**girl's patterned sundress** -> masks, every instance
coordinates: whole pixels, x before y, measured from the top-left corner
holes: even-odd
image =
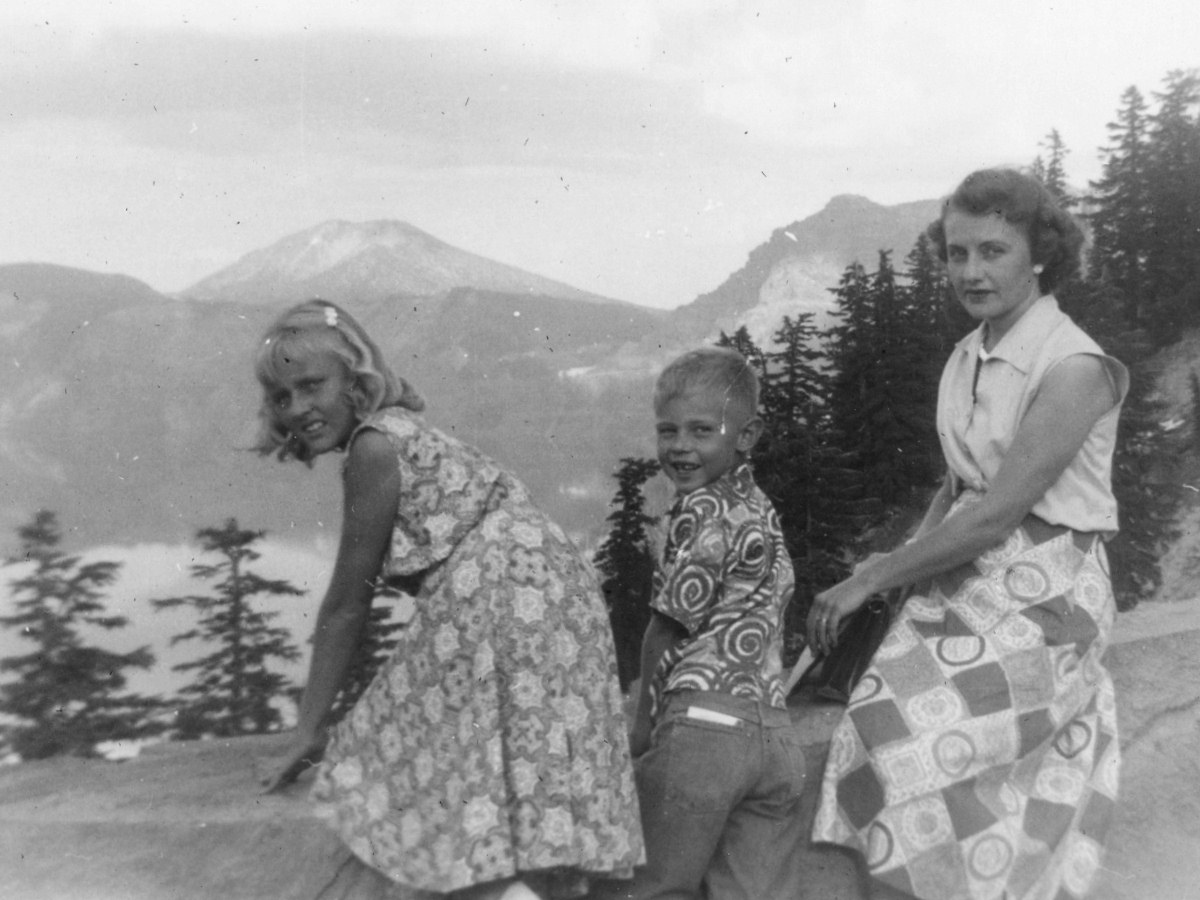
[[[588,875],[628,877],[643,857],[639,817],[608,614],[593,572],[559,528],[534,507],[520,483],[479,452],[431,428],[409,412],[390,407],[371,415],[359,427],[383,431],[395,449],[400,466],[401,498],[380,580],[423,573],[414,613],[391,656],[351,712],[335,730],[311,796],[357,856],[395,882],[441,893],[526,872],[541,872],[572,892],[584,892]]]

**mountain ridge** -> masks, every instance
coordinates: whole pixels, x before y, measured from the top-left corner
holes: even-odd
[[[844,194],[813,215],[774,230],[720,286],[673,311],[603,298],[467,253],[396,219],[356,224],[334,219],[258,249],[180,294],[164,295],[131,277],[28,263],[0,266],[0,343],[14,364],[0,369],[0,486],[9,501],[0,511],[0,528],[10,532],[39,507],[52,508],[78,543],[189,539],[196,529],[235,515],[248,527],[293,533],[336,518],[337,481],[259,459],[244,450],[253,443],[258,398],[250,363],[256,338],[286,304],[317,295],[346,304],[382,346],[392,365],[429,400],[429,422],[478,446],[520,476],[551,515],[586,545],[601,535],[614,485],[611,476],[621,457],[653,454],[650,396],[654,375],[671,356],[745,323],[763,346],[785,314],[828,312],[839,273],[854,257],[868,262],[882,242],[908,250],[937,201],[889,207]],[[407,294],[418,283],[440,289]],[[412,278],[394,273],[405,264]]]
[[[297,301],[313,296],[340,297],[352,292],[359,299],[371,300],[400,296],[431,296],[462,287],[505,293],[555,296],[595,303],[615,304],[624,302],[605,297],[462,250],[403,221],[382,219],[358,223],[333,219],[285,237],[268,246],[248,252],[231,265],[178,292],[182,298],[204,301],[219,299],[264,305]]]

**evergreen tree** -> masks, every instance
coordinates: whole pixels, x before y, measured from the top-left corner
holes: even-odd
[[[655,520],[644,512],[645,499],[642,490],[644,483],[660,469],[657,460],[627,457],[622,459],[616,476],[618,488],[611,504],[613,510],[607,518],[612,527],[607,537],[598,549],[594,560],[600,574],[615,641],[620,685],[625,690],[639,675],[641,641],[651,615],[650,607],[655,561],[645,528]]]
[[[176,729],[182,739],[193,739],[208,734],[223,737],[279,730],[283,718],[272,701],[295,693],[287,678],[267,668],[269,661],[294,662],[301,656],[287,630],[269,624],[279,613],[255,610],[249,601],[256,596],[298,596],[304,593],[285,580],[265,579],[245,567],[261,557],[252,546],[264,536],[264,532],[241,529],[232,517],[220,528],[202,528],[196,533],[203,552],[218,555],[217,563],[197,563],[189,567],[194,578],[214,582],[215,595],[194,595],[154,600],[155,608],[192,607],[200,614],[197,626],[172,638],[172,645],[183,641],[198,640],[216,645],[216,650],[202,658],[173,666],[174,671],[198,673],[194,681],[179,691],[180,705]]]
[[[951,351],[960,339],[975,327],[976,323],[953,295],[943,265],[937,257],[931,238],[922,233],[906,258],[901,291],[906,327],[905,332],[913,343],[916,358],[908,382],[913,398],[910,412],[914,429],[914,453],[925,453],[924,461],[913,461],[914,487],[918,489],[922,482],[935,480],[944,469],[944,462],[936,431],[936,399],[942,371]]]
[[[754,342],[746,326],[742,324],[731,337],[722,331],[716,343],[717,346],[732,348],[741,354],[753,368],[761,381],[766,375],[766,358],[764,352]]]
[[[1123,94],[1116,120],[1107,125],[1111,143],[1100,151],[1104,159],[1101,179],[1090,183],[1089,201],[1093,210],[1088,214],[1093,244],[1090,255],[1089,278],[1121,291],[1125,316],[1131,324],[1139,319],[1139,304],[1143,301],[1144,271],[1149,250],[1150,228],[1153,218],[1150,195],[1147,106],[1141,93],[1131,85]]]
[[[1153,305],[1150,324],[1159,343],[1175,339],[1183,323],[1200,320],[1200,114],[1200,72],[1177,70],[1168,74],[1164,91],[1155,95],[1161,104],[1149,122],[1149,202],[1153,216],[1146,256],[1144,287]]]
[[[927,383],[932,336],[922,328],[929,312],[912,305],[913,295],[899,287],[887,250],[879,253],[879,268],[872,277],[851,266],[837,292],[839,325],[829,331],[828,354],[833,370],[832,412],[834,425],[860,457],[871,491],[889,506],[906,501],[915,489],[924,488],[941,468],[931,464],[936,436],[930,412],[937,385]]]
[[[764,434],[752,456],[755,480],[778,512],[784,540],[796,574],[795,594],[785,613],[786,662],[790,664],[803,646],[805,621],[814,593],[837,582],[848,573],[849,551],[866,522],[880,511],[878,501],[867,496],[864,477],[854,453],[843,449],[844,442],[834,430],[828,407],[830,383],[824,360],[818,348],[819,335],[810,314],[786,317],[772,337],[772,350],[761,354],[765,359],[761,411],[765,425]]]
[[[91,756],[98,742],[143,737],[159,731],[152,718],[159,705],[156,700],[125,692],[127,669],[149,669],[155,660],[147,646],[128,653],[117,653],[89,644],[81,632],[84,627],[112,630],[127,627],[126,617],[105,614],[102,590],[114,582],[120,564],[106,561],[89,563],[60,551],[61,533],[54,512],[39,510],[30,523],[19,528],[20,551],[5,560],[4,565],[32,563],[32,571],[9,582],[17,612],[0,618],[0,625],[9,626],[36,646],[33,652],[0,660],[0,671],[15,673],[16,680],[0,685],[0,711],[18,719],[7,735],[8,744],[24,759],[38,759],[60,754]]]
[[[1108,353],[1125,363],[1130,373],[1130,386],[1120,418],[1113,464],[1113,490],[1119,506],[1120,532],[1107,546],[1118,609],[1126,610],[1152,595],[1161,583],[1160,559],[1164,550],[1178,535],[1176,515],[1183,498],[1178,482],[1161,476],[1163,461],[1175,458],[1180,450],[1162,424],[1167,412],[1155,389],[1154,345],[1145,329],[1131,328],[1125,318],[1123,293],[1111,283],[1093,280],[1086,283],[1073,281],[1055,292],[1063,308]]]
[[[772,427],[770,437],[781,439],[805,431],[813,404],[822,405],[828,401],[829,379],[823,368],[823,355],[819,347],[820,333],[814,323],[814,314],[805,312],[794,317],[785,316],[772,338],[775,349],[768,353],[760,353],[764,363],[760,372],[760,408],[765,419]]]
[[[1064,308],[1111,354],[1124,362],[1130,370],[1131,384],[1121,417],[1114,459],[1113,488],[1120,508],[1121,531],[1108,546],[1118,607],[1126,610],[1152,594],[1162,580],[1159,559],[1165,547],[1177,536],[1176,514],[1183,499],[1178,483],[1162,474],[1162,461],[1174,458],[1174,440],[1161,425],[1166,413],[1157,397],[1151,359],[1155,345],[1178,335],[1186,285],[1196,277],[1196,259],[1186,251],[1187,237],[1167,234],[1191,223],[1195,236],[1200,196],[1196,186],[1200,161],[1195,146],[1197,124],[1189,111],[1197,102],[1196,74],[1174,72],[1169,77],[1162,107],[1151,116],[1137,88],[1126,89],[1116,123],[1109,124],[1111,138],[1101,180],[1092,184],[1094,210],[1090,215],[1095,243],[1087,285],[1071,284],[1058,293]]]
[[[1114,457],[1113,489],[1118,503],[1121,532],[1108,546],[1118,610],[1131,609],[1156,591],[1162,580],[1160,561],[1166,549],[1179,535],[1177,515],[1182,499],[1182,490],[1177,482],[1165,481],[1155,476],[1156,463],[1172,452],[1172,440],[1163,427],[1164,406],[1156,397],[1153,369],[1136,363],[1130,366],[1131,386],[1119,423],[1117,448]]]
[[[1075,206],[1075,198],[1071,196],[1068,190],[1064,161],[1068,151],[1057,129],[1051,129],[1042,146],[1046,149],[1048,156],[1044,162],[1041,156],[1036,157],[1032,169],[1032,173],[1056,199],[1062,208],[1068,210]]]
[[[337,723],[352,709],[371,682],[380,668],[387,660],[398,643],[394,635],[404,628],[404,624],[391,621],[392,609],[382,601],[389,596],[395,598],[395,593],[386,589],[375,597],[367,621],[364,625],[364,634],[357,648],[344,684],[336,696],[330,715],[330,725]],[[297,687],[294,695],[297,702],[302,691]]]
[[[785,614],[786,663],[793,663],[806,639],[806,620],[815,594],[846,578],[859,551],[861,535],[883,514],[883,506],[873,491],[856,452],[846,449],[844,437],[837,432],[827,406],[814,406],[809,412],[807,429],[788,449],[793,454],[783,500],[768,486],[764,489],[780,509],[781,524],[795,571],[795,594]]]
[[[760,411],[764,424],[763,434],[753,452],[752,460],[756,482],[771,501],[779,515],[786,544],[794,560],[804,556],[809,518],[806,481],[812,473],[805,463],[814,437],[811,423],[828,400],[828,378],[821,367],[821,355],[814,342],[818,335],[809,313],[802,313],[794,319],[786,316],[772,338],[775,349],[764,355],[764,372],[760,379]]]

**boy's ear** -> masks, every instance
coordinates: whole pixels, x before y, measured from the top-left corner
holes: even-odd
[[[744,454],[749,452],[761,437],[765,427],[763,420],[757,416],[753,416],[744,424],[738,434],[737,445],[738,451]]]

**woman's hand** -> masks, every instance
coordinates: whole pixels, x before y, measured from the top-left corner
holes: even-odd
[[[275,793],[293,783],[301,773],[320,762],[323,757],[327,740],[327,733],[323,730],[319,733],[306,736],[296,733],[290,745],[287,753],[277,765],[273,774],[262,780],[263,793]]]
[[[874,592],[863,585],[858,571],[850,577],[815,596],[807,621],[807,632],[810,645],[817,654],[826,655],[836,646],[841,622],[863,605]]]

